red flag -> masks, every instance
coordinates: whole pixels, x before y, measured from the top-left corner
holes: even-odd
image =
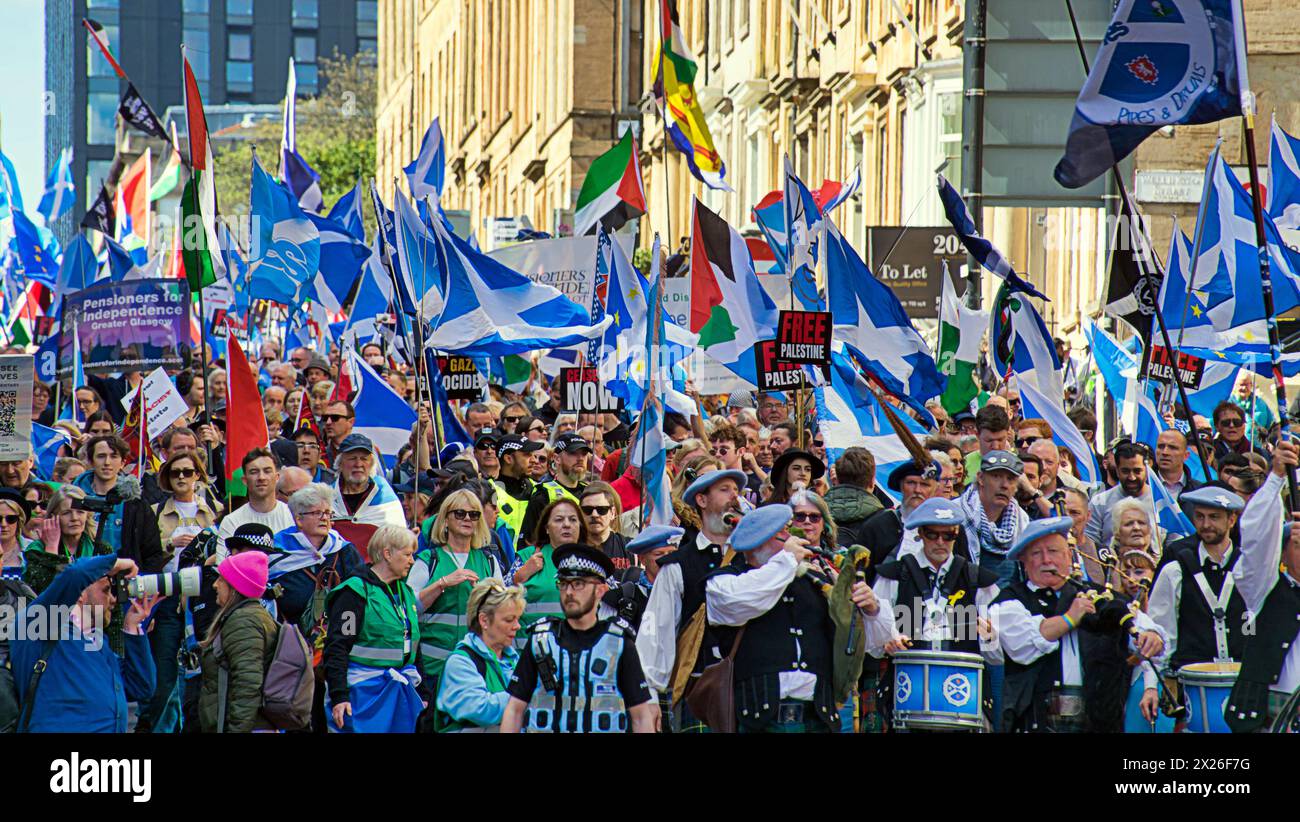
[[[131,405],[122,427],[121,436],[128,444],[129,450],[126,469],[129,474],[138,478],[147,470],[157,470],[158,463],[150,444],[143,404],[144,391],[142,382],[132,400]]]
[[[330,399],[330,403],[347,401],[352,393],[352,386],[350,376],[350,367],[348,362],[348,358],[345,354],[340,361],[339,376]]]
[[[242,459],[249,451],[269,445],[269,436],[256,379],[242,348],[230,330],[228,325],[228,354],[225,473],[227,480],[232,480],[236,471],[242,472]]]
[[[324,449],[324,439],[307,397],[307,391],[302,391],[300,401],[291,436],[304,428],[309,429],[314,435],[323,457]]]

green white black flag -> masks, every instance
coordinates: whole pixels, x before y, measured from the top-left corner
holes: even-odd
[[[943,273],[937,365],[940,371],[948,377],[947,387],[940,398],[943,406],[950,415],[969,409],[970,403],[978,394],[979,390],[973,376],[979,357],[981,339],[988,322],[988,312],[966,307],[957,296],[945,262]]]

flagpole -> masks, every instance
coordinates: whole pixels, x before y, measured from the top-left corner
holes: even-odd
[[[1251,199],[1261,280],[1263,304],[1269,339],[1269,349],[1280,422],[1279,441],[1291,439],[1286,389],[1283,374],[1279,364],[1281,349],[1271,279],[1271,263],[1263,212],[1254,129],[1256,102],[1248,80],[1245,17],[1240,0],[1235,0],[1232,4],[1242,107],[1242,115],[1251,189]],[[1297,487],[1295,468],[1287,468],[1290,510],[1300,509],[1300,491]]]
[[[1174,360],[1171,370],[1186,415],[1190,432],[1203,468],[1205,482],[1211,482],[1209,457],[1201,440],[1180,370]],[[1135,254],[1134,259],[1138,264],[1153,301],[1154,317],[1159,328],[1165,348],[1172,358],[1173,348],[1159,300],[1159,288],[1144,254]],[[1079,55],[1086,75],[1090,72],[1090,65],[1084,47],[1076,15],[1071,0],[1065,1]],[[1113,164],[1110,169],[1114,181],[1120,190],[1123,202],[1131,211],[1135,222],[1138,217],[1118,164]],[[1266,311],[1271,314],[1271,296],[1266,285],[1265,289]],[[1130,243],[1135,233],[1131,226],[1129,232]],[[1268,282],[1266,272],[1263,281]],[[1291,490],[1294,495],[1294,479]],[[1151,358],[1148,351],[1148,366]]]
[[[205,324],[206,320],[202,286],[198,290],[199,310],[200,316],[199,320],[201,355],[201,363],[199,374],[203,380],[203,388],[204,408],[207,415],[208,425],[213,425],[213,413],[210,402],[209,383],[207,376],[207,352]],[[214,471],[212,443],[205,438],[207,462],[206,466],[209,471]],[[229,408],[226,414],[229,418]],[[144,390],[142,385],[140,390]]]

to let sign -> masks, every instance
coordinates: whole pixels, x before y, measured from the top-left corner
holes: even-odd
[[[1173,359],[1169,351],[1162,346],[1152,344],[1148,375],[1152,379],[1172,385],[1174,381]],[[1188,389],[1200,389],[1206,360],[1179,351],[1177,359],[1180,376],[1183,386]]]
[[[779,315],[777,338],[777,361],[788,363],[817,365],[824,368],[829,366],[832,322],[830,312],[782,310]]]

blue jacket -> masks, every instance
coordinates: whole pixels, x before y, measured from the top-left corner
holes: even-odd
[[[127,701],[148,700],[155,690],[155,670],[147,635],[124,634],[125,658],[119,658],[111,649],[105,636],[97,642],[73,638],[57,642],[39,685],[30,725],[30,732],[125,733],[127,729]],[[49,609],[73,606],[86,588],[107,574],[119,558],[115,554],[77,560],[62,571],[29,607],[25,615],[28,630],[19,633],[32,635],[36,624]],[[13,673],[20,702],[25,698],[30,677],[45,645],[44,638],[30,638],[20,635],[11,644]],[[59,628],[68,630],[60,636],[75,637],[75,630],[65,615]]]
[[[479,674],[473,662],[460,654],[453,653],[447,660],[439,685],[436,707],[454,719],[483,727],[499,725],[510,697],[507,691],[492,693],[488,691],[484,677]],[[471,632],[459,641],[457,648],[464,647],[484,658],[495,655],[477,635]],[[499,661],[503,680],[508,683],[519,658],[519,652],[512,646],[507,647],[503,656]]]

